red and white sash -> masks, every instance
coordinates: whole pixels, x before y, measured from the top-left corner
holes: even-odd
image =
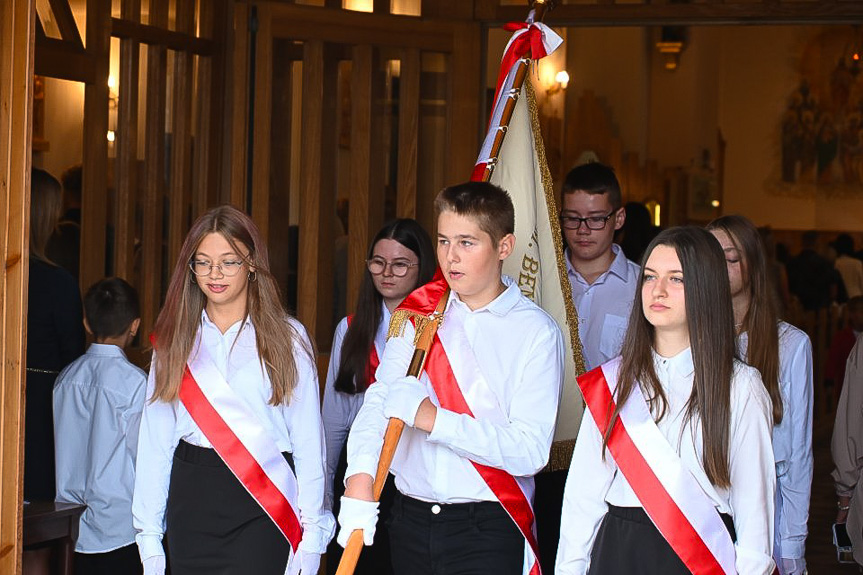
[[[736,574],[734,543],[714,504],[695,479],[656,425],[640,387],[636,385],[630,397],[622,408],[607,444],[616,464],[635,493],[649,517],[690,571],[697,575]],[[589,410],[600,431],[604,434],[615,406],[614,398],[621,359],[617,358],[579,377],[578,382]]]
[[[501,423],[506,422],[506,414],[498,403],[496,394],[492,392],[475,358],[458,314],[449,313],[438,330],[428,356],[425,368],[441,406],[448,410]],[[534,515],[531,504],[534,488],[533,477],[515,477],[503,470],[472,462],[474,467],[516,524],[527,542],[524,574],[540,575]]]
[[[367,385],[371,385],[376,382],[376,372],[380,363],[379,354],[377,348],[377,342],[373,342],[373,344],[366,367]],[[346,316],[347,323],[348,329],[353,321],[353,314]]]
[[[302,531],[297,504],[298,487],[296,477],[271,436],[240,396],[235,393],[218,369],[206,348],[200,344],[200,334],[185,370],[179,393],[180,399],[190,415],[219,455],[241,483],[278,527],[295,552],[302,538]]]

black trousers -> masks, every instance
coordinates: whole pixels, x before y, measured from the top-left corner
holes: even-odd
[[[563,495],[568,471],[567,469],[549,472],[541,472],[535,476],[535,494],[533,507],[535,516],[541,568],[544,574],[553,574],[560,533],[561,514],[563,503]]]
[[[174,454],[166,512],[166,534],[169,565],[172,575],[283,575],[289,557],[290,547],[284,536],[237,479],[214,450],[197,447],[181,441]]]
[[[481,502],[458,504],[431,504],[407,497],[397,492],[394,498],[389,527],[394,572],[399,575],[521,575],[526,542],[516,525],[498,502]]]
[[[91,554],[75,553],[74,563],[76,575],[140,575],[143,571],[137,545],[133,543],[127,546],[108,552]]]
[[[609,506],[609,510],[602,522],[598,531],[591,554],[591,560],[588,575],[690,575],[690,571],[661,534],[641,507],[623,507]],[[737,540],[731,517],[723,513],[722,518],[733,540]]]

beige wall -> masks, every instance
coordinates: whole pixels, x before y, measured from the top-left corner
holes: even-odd
[[[863,199],[805,198],[776,195],[770,185],[779,170],[779,122],[789,97],[799,83],[800,56],[808,41],[826,29],[821,27],[728,27],[690,27],[689,39],[676,72],[665,71],[654,45],[659,30],[644,28],[573,28],[568,32],[567,67],[571,75],[570,90],[592,90],[607,102],[626,152],[636,152],[643,164],[645,158],[656,161],[661,168],[698,164],[703,149],[709,149],[714,162],[717,157],[717,130],[721,132],[727,144],[725,161],[724,212],[744,214],[760,225],[769,224],[779,229],[863,230]]]
[[[46,78],[45,87],[45,139],[49,142],[50,150],[34,154],[33,162],[34,166],[44,169],[59,179],[65,169],[72,165],[81,163],[83,155],[83,118],[84,84],[50,78]]]

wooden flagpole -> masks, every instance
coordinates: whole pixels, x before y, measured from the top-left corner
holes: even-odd
[[[531,59],[525,56],[518,63],[518,68],[498,126],[491,128],[497,130],[482,181],[486,182],[490,180],[492,173],[506,134],[506,129],[510,121],[527,74]],[[388,424],[373,485],[374,500],[378,502],[396,449],[404,427],[404,422],[392,417]],[[443,310],[449,297],[449,289],[442,295],[434,314],[434,321],[429,322],[420,334],[412,359],[407,372],[408,376],[419,376],[423,368],[426,356],[443,316]],[[363,547],[362,529],[351,532],[335,575],[352,575],[354,571]],[[541,22],[552,0],[534,0],[534,22]]]

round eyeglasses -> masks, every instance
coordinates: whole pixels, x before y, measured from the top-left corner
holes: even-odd
[[[560,214],[560,218],[561,226],[565,229],[574,230],[578,230],[582,224],[586,225],[587,229],[595,231],[604,229],[606,226],[609,219],[615,214],[616,210],[614,210],[605,216],[578,217]]]
[[[219,263],[215,264],[205,260],[193,260],[188,263],[191,270],[196,276],[209,276],[212,272],[213,268],[217,268],[221,274],[227,277],[232,277],[236,275],[243,266],[244,262],[240,260],[225,260]]]
[[[412,263],[401,261],[388,262],[382,258],[375,257],[366,261],[369,272],[374,275],[379,275],[384,273],[388,265],[392,274],[392,275],[398,277],[403,277],[407,274],[409,269],[419,265],[418,263]]]

